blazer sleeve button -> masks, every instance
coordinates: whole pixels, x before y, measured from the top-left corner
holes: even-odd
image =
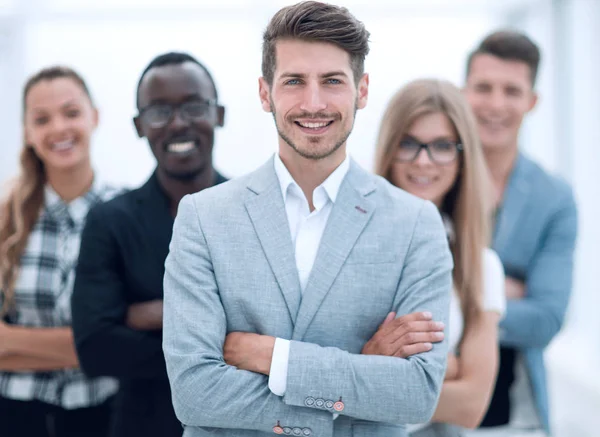
[[[333,408],[335,411],[340,412],[344,410],[345,406],[343,402],[341,396],[338,402],[334,403]]]
[[[282,427],[280,426],[280,422],[278,421],[276,426],[274,426],[273,431],[276,434],[280,435],[284,433],[284,431]]]

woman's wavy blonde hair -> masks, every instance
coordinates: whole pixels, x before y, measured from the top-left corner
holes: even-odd
[[[455,129],[463,148],[460,158],[460,169],[456,181],[444,198],[441,211],[450,217],[454,225],[454,239],[450,243],[455,265],[453,273],[455,286],[460,299],[466,331],[471,324],[482,313],[483,269],[482,264],[483,250],[489,243],[491,184],[477,131],[476,121],[467,102],[459,89],[447,81],[428,79],[412,81],[395,94],[388,105],[381,124],[377,144],[375,172],[391,182],[393,159],[401,140],[415,120],[426,114],[441,113],[448,117]]]
[[[20,172],[10,185],[7,194],[0,204],[0,291],[3,303],[0,312],[0,316],[4,316],[12,309],[14,302],[14,289],[18,274],[20,259],[24,251],[30,234],[39,216],[44,200],[44,186],[46,182],[46,174],[44,164],[33,148],[24,141],[20,156]],[[71,68],[59,66],[53,66],[42,70],[29,78],[24,87],[22,98],[23,116],[23,129],[25,129],[26,99],[31,89],[38,83],[63,78],[73,79],[84,91],[91,101],[91,96],[89,90],[82,77]]]

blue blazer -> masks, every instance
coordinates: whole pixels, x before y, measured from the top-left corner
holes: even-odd
[[[547,386],[543,353],[545,348],[559,331],[563,323],[572,287],[573,259],[577,232],[577,211],[572,190],[564,181],[549,174],[526,156],[519,154],[504,195],[504,201],[498,215],[494,234],[493,247],[501,259],[507,276],[523,281],[526,285],[526,295],[523,300],[508,300],[506,315],[500,326],[500,341],[502,345],[516,348],[523,354],[539,418],[546,431],[550,433]]]

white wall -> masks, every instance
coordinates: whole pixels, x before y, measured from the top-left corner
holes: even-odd
[[[239,176],[261,164],[276,149],[276,135],[271,117],[260,109],[257,93],[257,79],[260,74],[261,34],[270,16],[280,7],[266,2],[259,9],[242,1],[237,9],[227,5],[207,8],[156,9],[148,8],[117,10],[106,8],[90,11],[84,9],[69,9],[69,0],[60,0],[60,7],[26,15],[23,46],[12,51],[22,53],[24,73],[29,74],[44,66],[55,63],[65,63],[78,69],[87,80],[101,112],[101,123],[92,146],[95,166],[102,178],[129,185],[141,184],[153,167],[153,160],[144,141],[137,139],[130,118],[135,114],[134,99],[135,85],[142,70],[153,56],[168,50],[190,51],[207,64],[216,79],[222,101],[227,108],[226,126],[218,133],[215,151],[216,166],[229,176]],[[351,10],[364,21],[372,35],[371,52],[365,65],[371,76],[371,92],[367,109],[360,111],[349,145],[350,153],[367,168],[372,167],[375,138],[380,118],[390,95],[410,79],[424,76],[443,77],[462,84],[465,56],[476,40],[498,22],[483,7],[466,10],[444,9],[438,12],[416,7],[378,7],[377,3],[357,1]],[[6,134],[2,155],[6,164],[0,167],[1,180],[14,173],[20,135],[18,118],[0,119],[0,127]],[[4,109],[14,114],[20,104],[14,79]],[[18,83],[25,79],[21,73]]]

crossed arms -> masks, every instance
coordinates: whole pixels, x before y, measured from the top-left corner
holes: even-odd
[[[268,377],[262,374],[241,370],[227,364],[223,356],[223,346],[227,333],[226,316],[221,300],[208,246],[192,196],[188,196],[181,201],[175,223],[170,253],[166,261],[163,346],[173,394],[174,407],[179,419],[188,426],[247,429],[270,432],[277,423],[310,427],[318,435],[331,435],[333,424],[331,412],[311,404],[306,400],[318,398],[336,400],[342,396],[345,406],[342,414],[358,419],[390,423],[416,423],[428,421],[435,409],[445,371],[446,343],[437,344],[429,352],[406,359],[393,357],[352,354],[337,348],[325,348],[315,344],[291,341],[287,388],[284,398],[272,394],[268,387]],[[441,221],[432,204],[425,204],[415,227],[395,300],[395,310],[403,314],[416,311],[421,308],[445,308],[445,314],[435,314],[437,320],[446,321],[451,277],[452,263]],[[424,264],[432,267],[423,269]]]
[[[577,210],[572,193],[568,191],[560,201],[560,206],[552,216],[544,232],[540,247],[528,265],[526,284],[521,284],[521,291],[514,291],[518,286],[515,280],[507,278],[507,306],[506,315],[500,325],[500,343],[506,346],[521,348],[545,348],[562,327],[571,292],[575,246],[577,233]]]

